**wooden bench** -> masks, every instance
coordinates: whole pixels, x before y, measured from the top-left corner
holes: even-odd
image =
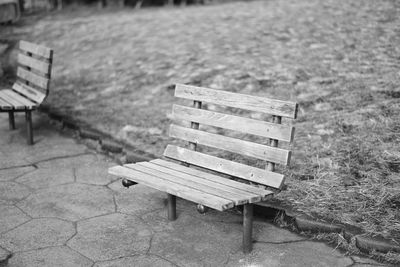
[[[16,112],[25,112],[28,139],[27,140],[29,145],[33,145],[33,140],[32,119],[31,112],[37,108],[45,99],[49,92],[49,87],[53,55],[53,51],[49,48],[24,41],[20,41],[19,46],[20,52],[18,55],[18,60],[17,79],[11,89],[0,90],[0,112],[7,112],[9,115],[9,126],[11,130],[15,129],[14,114]]]
[[[175,97],[193,100],[193,107],[174,104],[172,118],[187,121],[190,128],[171,124],[169,133],[171,137],[181,139],[188,143],[186,148],[168,144],[164,152],[165,158],[174,160],[157,159],[152,161],[113,167],[109,169],[109,173],[124,178],[123,183],[126,187],[140,183],[167,193],[168,197],[168,220],[176,220],[176,196],[221,211],[226,210],[243,204],[243,249],[246,254],[252,250],[252,238],[253,204],[270,198],[277,189],[281,189],[284,181],[284,175],[275,172],[275,164],[289,165],[291,150],[278,148],[278,140],[283,141],[289,144],[293,141],[294,129],[291,125],[281,124],[282,117],[294,119],[297,113],[297,103],[275,100],[266,98],[178,84],[175,89]],[[259,160],[266,165],[264,169],[195,150],[205,149],[217,149],[241,155],[250,160],[254,159]],[[230,110],[245,110],[255,112],[270,114],[271,121],[260,120],[204,109],[210,106],[222,105]],[[221,128],[230,133],[243,133],[263,139],[268,145],[245,140],[249,138],[237,138],[220,134]]]

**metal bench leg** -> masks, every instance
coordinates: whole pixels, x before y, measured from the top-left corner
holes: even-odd
[[[27,110],[25,113],[26,120],[27,132],[27,141],[28,145],[33,145],[33,137],[32,120],[32,114],[31,110]]]
[[[168,195],[168,219],[172,221],[175,220],[176,220],[177,216],[176,215],[176,196],[169,194]]]
[[[9,116],[9,128],[10,130],[14,130],[15,128],[14,112],[12,111],[10,111],[8,112]]]
[[[253,204],[246,204],[244,205],[243,216],[243,252],[246,254],[251,252],[252,250],[252,238],[253,218]]]

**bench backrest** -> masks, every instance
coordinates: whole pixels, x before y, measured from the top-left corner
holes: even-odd
[[[280,189],[284,181],[284,175],[275,172],[275,164],[289,165],[291,150],[278,148],[278,140],[292,143],[294,134],[294,126],[281,124],[282,117],[295,119],[297,115],[297,103],[235,93],[186,85],[177,84],[175,90],[175,97],[193,100],[193,107],[178,105],[173,106],[172,118],[191,122],[191,128],[170,124],[170,136],[189,142],[189,149],[173,145],[168,145],[164,152],[164,156],[184,163],[201,167],[253,182],[275,188]],[[202,145],[227,151],[265,161],[266,165],[265,169],[258,168],[196,151],[197,145]],[[202,109],[202,103],[218,105],[244,110],[266,113],[272,115],[272,122],[260,120]],[[253,142],[207,131],[199,130],[200,124],[231,130],[266,138],[268,145]]]
[[[13,90],[38,104],[40,104],[48,96],[51,73],[51,69],[53,57],[53,50],[49,48],[25,41],[20,41],[19,46],[20,52],[18,55],[18,59],[17,80],[13,86]]]

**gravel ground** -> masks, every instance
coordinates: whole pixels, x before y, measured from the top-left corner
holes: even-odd
[[[220,5],[134,10],[129,9],[99,11],[95,9],[67,10],[31,20],[13,27],[6,27],[1,30],[7,38],[25,38],[46,44],[55,49],[55,58],[52,91],[47,101],[50,106],[153,154],[160,155],[170,139],[166,138],[169,121],[165,115],[170,111],[173,100],[173,83],[185,83],[300,102],[300,113],[296,124],[296,138],[291,169],[285,171],[288,175],[288,188],[277,196],[310,215],[355,225],[374,235],[400,240],[400,153],[400,86],[400,1],[344,0],[273,0],[264,1],[238,2]]]

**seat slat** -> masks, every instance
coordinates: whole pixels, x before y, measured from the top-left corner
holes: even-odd
[[[12,110],[13,108],[13,106],[7,102],[3,100],[0,98],[0,110]]]
[[[29,67],[38,71],[44,74],[49,75],[51,66],[49,63],[27,56],[21,53],[19,53],[18,56],[18,62],[23,65]]]
[[[53,50],[49,48],[39,45],[25,41],[21,40],[19,43],[19,47],[20,49],[33,54],[49,59],[52,57]]]
[[[195,189],[179,184],[144,173],[136,170],[121,166],[116,166],[108,169],[110,174],[126,178],[164,192],[201,204],[221,211],[234,207],[234,203],[232,201],[199,191]]]
[[[251,142],[229,137],[188,128],[183,127],[172,124],[169,132],[171,137],[178,138],[186,141],[204,145],[248,156],[272,162],[286,165],[289,164],[290,158],[290,151],[284,149],[276,148]]]
[[[23,95],[29,99],[39,104],[46,98],[46,95],[31,87],[30,86],[19,83],[14,83],[13,88],[13,90]]]
[[[161,166],[154,163],[146,162],[141,163],[137,163],[136,166],[144,166],[150,169],[154,173],[158,171],[165,174],[171,175],[172,178],[176,180],[181,180],[184,185],[186,184],[188,185],[194,183],[203,185],[206,191],[205,192],[211,193],[215,191],[217,195],[235,201],[235,204],[238,205],[248,203],[259,202],[262,196],[250,193],[245,191],[230,187],[226,185],[192,175],[184,173]]]
[[[173,107],[173,118],[191,121],[208,125],[242,132],[289,142],[293,141],[294,127],[286,125],[280,125],[273,123],[235,116],[216,112],[188,107],[174,104]]]
[[[213,174],[179,164],[169,161],[161,159],[156,159],[149,162],[172,169],[178,171],[186,173],[192,175],[198,176],[204,179],[220,183],[230,187],[234,188],[254,194],[266,197],[273,193],[273,192],[262,188],[236,181],[228,178],[226,178]]]
[[[242,195],[241,196],[235,193],[230,192],[225,190],[227,188],[221,189],[217,187],[215,188],[206,183],[200,179],[195,177],[191,177],[187,175],[181,176],[172,175],[169,173],[163,172],[159,166],[149,163],[140,163],[138,164],[127,164],[123,166],[126,167],[137,170],[141,172],[161,178],[179,184],[195,189],[199,191],[217,196],[226,199],[233,201],[237,205],[245,204],[249,202],[247,198]]]
[[[18,67],[17,72],[17,76],[22,79],[32,83],[46,90],[48,89],[49,83],[49,79],[42,77],[25,69],[21,68],[23,67]]]
[[[5,94],[14,99],[18,101],[22,104],[28,109],[31,109],[35,107],[36,105],[37,104],[33,102],[23,96],[20,95],[14,91],[10,90],[3,90],[4,94]]]
[[[284,175],[235,162],[198,152],[179,147],[172,145],[168,145],[164,152],[164,156],[170,158],[201,167],[240,178],[260,184],[266,185],[275,188],[280,189],[284,182]]]
[[[204,179],[223,184],[224,185],[244,191],[250,193],[257,195],[263,196],[262,200],[265,200],[266,197],[272,195],[273,193],[272,191],[268,190],[258,187],[233,180],[228,178],[226,178],[213,174],[196,169],[184,166],[173,162],[160,159],[156,159],[149,162],[177,171],[200,177]]]
[[[5,101],[12,105],[14,109],[25,109],[25,105],[19,101],[14,99],[3,92],[5,90],[1,90],[3,91],[0,91],[0,98]]]
[[[273,115],[293,118],[297,118],[297,103],[288,101],[283,101],[248,95],[229,92],[225,91],[180,84],[177,84],[175,90],[175,96],[177,97],[212,103],[226,106],[244,109],[254,111],[267,113]]]

